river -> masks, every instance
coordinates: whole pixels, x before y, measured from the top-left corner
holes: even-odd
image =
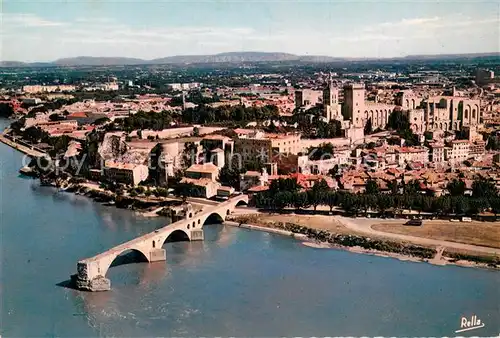
[[[18,174],[23,155],[0,143],[1,216],[0,241],[0,292],[1,306],[0,335],[5,337],[176,336],[338,336],[384,335],[434,336],[453,335],[460,326],[461,317],[475,315],[486,325],[482,328],[462,333],[466,335],[492,336],[500,333],[500,272],[452,266],[443,267],[347,252],[342,250],[310,248],[288,237],[218,225],[205,226],[205,242],[179,242],[166,244],[167,262],[129,264],[112,267],[107,274],[112,284],[112,291],[100,293],[81,292],[61,286],[76,270],[77,261],[162,226],[163,219],[144,219],[131,212],[97,204],[84,197],[54,191]],[[0,120],[0,128],[6,125],[7,120]]]

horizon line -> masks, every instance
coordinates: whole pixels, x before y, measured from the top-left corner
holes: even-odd
[[[334,56],[322,54],[298,54],[286,52],[247,51],[233,51],[231,52],[224,52],[209,54],[177,54],[152,58],[151,59],[131,56],[100,56],[84,55],[61,57],[52,60],[40,61],[0,60],[0,63],[7,63],[12,62],[29,64],[36,63],[54,63],[61,60],[70,59],[86,58],[117,59],[133,59],[141,61],[153,61],[166,58],[181,57],[192,57],[215,56],[227,54],[250,54],[254,53],[269,54],[281,54],[299,57],[318,57],[349,60],[380,60],[401,59],[411,57],[428,57],[472,55],[500,55],[499,51],[481,52],[459,53],[422,54],[410,54],[395,56]],[[271,61],[254,61],[257,62],[273,62]]]

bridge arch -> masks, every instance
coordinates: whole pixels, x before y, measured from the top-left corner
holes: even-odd
[[[106,276],[108,270],[112,267],[128,264],[135,263],[145,262],[149,262],[148,255],[138,248],[129,248],[131,249],[126,249],[115,255],[109,262],[110,263],[103,266],[98,266],[97,272],[102,276]]]
[[[248,206],[248,201],[244,200],[239,200],[235,205],[235,207],[244,206]]]
[[[162,246],[166,243],[171,242],[185,241],[189,241],[190,240],[189,236],[184,230],[180,229],[177,229],[175,230],[167,236],[167,238],[163,241]]]
[[[207,224],[214,224],[223,223],[225,219],[226,215],[227,212],[231,212],[230,211],[228,208],[226,212],[226,210],[223,210],[223,214],[217,211],[218,212],[214,212],[207,216],[203,223],[203,227],[204,226]]]

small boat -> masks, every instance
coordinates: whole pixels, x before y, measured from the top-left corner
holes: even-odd
[[[34,174],[34,172],[32,168],[28,166],[25,166],[23,167],[18,171],[22,174],[28,176],[33,176]]]

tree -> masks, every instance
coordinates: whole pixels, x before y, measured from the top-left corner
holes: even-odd
[[[280,178],[281,179],[274,180],[272,181],[269,189],[269,193],[272,195],[278,192],[279,191],[283,191],[296,192],[300,189],[302,188],[297,182],[297,180],[293,178],[288,178],[284,179]]]
[[[313,207],[315,212],[316,210],[318,205],[320,205],[324,203],[326,194],[330,189],[326,181],[322,179],[314,184],[312,188],[307,192],[308,194],[308,199],[310,203]]]
[[[330,210],[331,213],[332,211],[334,206],[338,205],[338,196],[337,192],[333,191],[334,190],[330,190],[326,193],[325,198],[325,204],[329,206]]]
[[[200,193],[202,193],[199,187],[198,187],[192,183],[178,183],[178,184],[174,186],[174,194],[177,196],[182,197],[184,201],[188,198],[186,197],[194,196],[198,196],[203,195]]]
[[[219,180],[223,185],[230,186],[238,190],[240,189],[240,172],[237,167],[235,162],[234,164],[236,165],[230,166],[227,163],[221,170],[219,176]]]
[[[13,115],[14,113],[14,111],[12,105],[8,103],[0,103],[0,117],[9,117]]]
[[[198,135],[199,137],[199,129],[198,127],[194,127],[193,130],[193,136],[197,137]]]
[[[93,123],[95,125],[101,125],[106,123],[110,121],[111,120],[107,117],[104,117],[96,119]]]
[[[498,190],[493,180],[480,179],[474,181],[472,186],[473,194],[474,197],[478,197],[493,198],[498,196]]]
[[[366,186],[365,190],[366,194],[378,194],[380,191],[379,187],[376,181],[371,179],[370,179],[366,181]]]
[[[359,197],[350,193],[347,193],[342,196],[342,200],[341,205],[344,210],[349,213],[357,213],[359,210],[359,206],[358,201]]]
[[[388,127],[393,130],[405,130],[410,129],[410,125],[408,117],[401,111],[395,110],[390,114],[388,121]]]
[[[495,214],[495,218],[499,213],[500,215],[500,198],[496,197],[491,199],[490,198],[489,205],[490,203],[491,211]]]
[[[403,180],[403,190],[405,194],[413,195],[419,193],[420,189],[420,182],[417,180],[411,180],[410,182],[406,183],[405,184]]]
[[[392,196],[386,195],[379,195],[378,197],[377,206],[378,210],[383,214],[387,211],[386,210],[393,206],[394,202],[392,198]]]
[[[368,135],[372,133],[372,120],[370,116],[367,121],[364,128],[364,134],[367,135]]]
[[[388,182],[388,187],[392,194],[398,194],[399,192],[399,185],[396,179],[392,180],[393,181]]]
[[[302,208],[306,208],[310,205],[309,202],[307,193],[303,192],[297,192],[293,194],[293,203],[294,207],[298,210]]]
[[[195,163],[196,163],[196,157],[198,153],[198,149],[197,145],[193,142],[185,142],[182,157],[182,163],[184,168],[186,168],[190,166]]]
[[[463,196],[465,192],[466,188],[465,182],[461,180],[455,179],[453,180],[447,184],[447,189],[451,196]]]
[[[65,120],[65,118],[56,113],[54,113],[50,115],[49,116],[50,121],[56,121]]]
[[[327,159],[332,157],[334,153],[334,148],[332,143],[323,143],[316,147],[309,147],[307,151],[309,158],[314,161],[317,160],[323,159]]]
[[[499,139],[496,135],[490,134],[488,137],[486,143],[487,141],[486,149],[489,150],[499,150],[500,148],[500,143]]]
[[[461,196],[457,196],[452,199],[453,207],[455,214],[465,214],[468,209],[468,201],[462,194]]]
[[[281,191],[272,197],[271,201],[273,209],[282,210],[292,203],[293,199],[293,193],[286,191]]]
[[[26,129],[23,134],[23,137],[32,143],[38,143],[43,139],[48,139],[49,135],[49,134],[38,127],[33,126]]]

